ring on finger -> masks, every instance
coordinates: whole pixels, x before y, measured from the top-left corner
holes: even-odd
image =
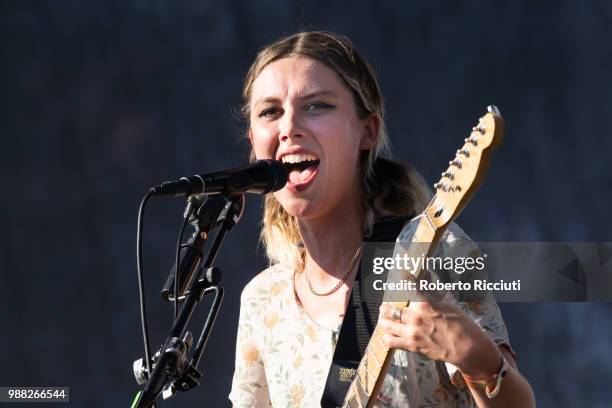
[[[395,308],[393,311],[392,316],[393,320],[398,321],[396,322],[401,322],[401,320],[403,308]]]

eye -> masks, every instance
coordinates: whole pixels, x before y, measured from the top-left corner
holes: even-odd
[[[306,111],[315,111],[328,110],[334,108],[334,106],[326,103],[324,102],[313,102],[308,104],[305,108]]]
[[[281,110],[275,107],[271,107],[266,109],[265,109],[259,113],[258,117],[263,118],[276,116],[279,112]]]

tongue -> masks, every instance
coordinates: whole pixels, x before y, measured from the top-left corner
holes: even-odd
[[[291,171],[288,176],[289,181],[293,184],[300,184],[306,181],[313,173],[316,167],[317,166],[312,166],[302,170],[297,170],[299,169],[293,170]]]

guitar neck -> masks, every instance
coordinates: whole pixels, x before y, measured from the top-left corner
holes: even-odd
[[[355,376],[349,388],[343,404],[343,408],[359,408],[372,407],[375,403],[389,366],[395,351],[386,347],[383,341],[383,332],[377,324],[370,339],[359,365]],[[412,241],[419,244],[410,246],[407,251],[408,255],[420,256],[425,252],[424,256],[429,256],[436,244],[442,231],[427,220],[427,216],[424,212]],[[408,300],[403,302],[384,302],[398,308],[409,306]],[[394,280],[403,278],[402,276],[389,274],[388,282]]]
[[[489,106],[487,114],[480,118],[477,126],[473,127],[469,137],[464,140],[465,144],[460,148],[439,181],[434,185],[437,193],[422,214],[411,244],[407,251],[409,257],[429,256],[449,224],[459,213],[482,183],[489,163],[489,157],[491,150],[500,144],[503,137],[503,120],[496,106]],[[372,407],[376,401],[389,365],[395,351],[384,346],[382,329],[377,325],[371,337],[351,385],[343,403],[343,407],[355,408]],[[389,274],[388,282],[409,278],[409,272],[392,270]],[[398,308],[407,307],[408,301],[387,302]],[[420,271],[415,271],[414,275],[418,278]]]

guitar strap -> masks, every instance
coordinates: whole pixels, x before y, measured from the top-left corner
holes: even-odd
[[[378,320],[379,308],[383,299],[384,291],[373,290],[373,280],[382,279],[385,283],[387,276],[387,270],[381,274],[363,273],[360,265],[353,287],[338,339],[321,402],[322,408],[341,407],[343,402],[371,336]],[[371,236],[363,240],[366,242],[394,242],[401,231],[405,223],[414,216],[410,215],[405,217],[386,217],[379,220],[375,225]]]

